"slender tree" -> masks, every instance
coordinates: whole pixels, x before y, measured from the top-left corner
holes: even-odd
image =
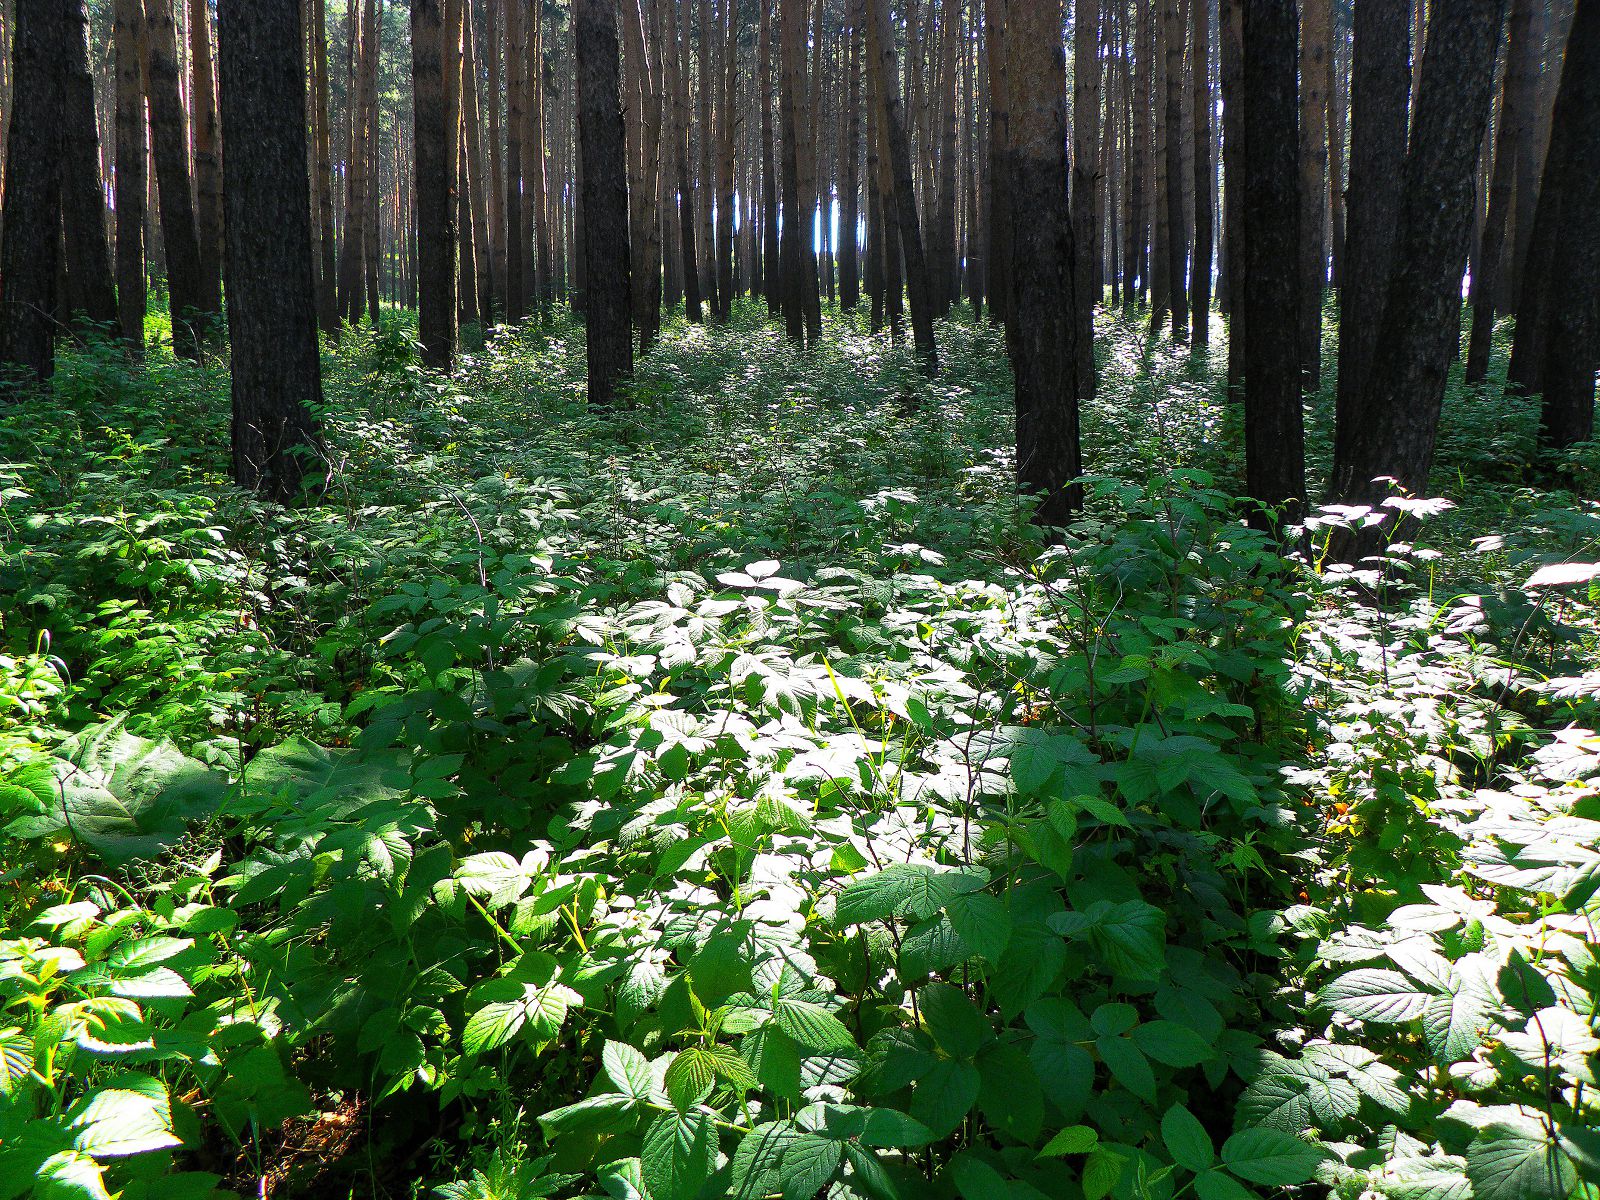
[[[630,272],[624,126],[621,97],[618,34],[613,0],[574,0],[574,17],[579,149],[582,168],[581,203],[584,217],[586,260],[585,314],[587,330],[588,400],[593,407],[606,408],[613,402],[617,383],[632,373],[633,361],[629,316]]]
[[[71,10],[75,0],[17,0],[12,38],[13,96],[4,180],[4,213],[0,228],[0,384],[10,375],[46,382],[53,373],[55,325],[53,314],[58,261],[63,130],[60,118],[65,106],[65,77],[62,69],[73,33]]]
[[[869,0],[869,52],[879,75],[882,110],[879,114],[888,155],[899,236],[912,317],[914,348],[923,370],[931,375],[938,371],[938,359],[934,333],[934,304],[920,229],[912,171],[911,153],[901,115],[898,89],[892,83],[899,75],[887,0]]]
[[[312,24],[310,43],[310,80],[312,95],[312,132],[315,146],[312,186],[317,221],[318,288],[317,299],[319,329],[333,340],[337,340],[340,330],[336,283],[336,241],[332,181],[332,159],[326,41],[326,0],[311,0]]]
[[[115,150],[116,284],[119,320],[122,335],[131,355],[142,355],[146,301],[144,228],[148,151],[144,94],[141,73],[141,47],[144,36],[144,0],[116,0],[114,12],[113,47],[115,73]]]
[[[1183,167],[1183,65],[1186,34],[1177,0],[1161,0],[1161,31],[1164,65],[1165,134],[1164,138],[1167,272],[1172,337],[1184,339],[1188,332],[1187,265],[1186,225],[1183,198],[1186,177]]]
[[[1010,297],[1011,231],[1010,203],[1006,157],[1009,138],[1009,90],[1005,20],[1008,0],[984,0],[984,37],[990,60],[989,82],[990,116],[987,141],[989,189],[988,220],[989,308],[991,322],[1005,322],[1012,310]]]
[[[188,163],[186,117],[182,99],[172,0],[146,0],[146,12],[149,41],[148,85],[152,154],[159,197],[161,244],[165,259],[175,352],[180,356],[199,359],[200,341],[216,314],[206,305],[195,213]]]
[[[1010,88],[1010,137],[1006,159],[1015,220],[1011,234],[1014,317],[1007,325],[1007,343],[1016,385],[1016,471],[1019,490],[1040,497],[1034,519],[1049,527],[1065,524],[1082,503],[1079,433],[1079,376],[1075,343],[1077,338],[1074,238],[1067,202],[1065,51],[1061,38],[1061,0],[1010,0],[1007,41]]]
[[[210,315],[222,312],[221,293],[223,238],[222,149],[219,131],[208,0],[188,0],[188,31],[191,88],[189,94],[192,117],[193,158],[196,200],[195,215],[200,267],[202,310]]]
[[[849,27],[847,37],[846,91],[843,97],[845,130],[841,168],[841,202],[839,263],[841,308],[846,311],[855,310],[859,297],[858,225],[860,219],[859,196],[860,191],[862,46],[864,37],[861,2],[850,0],[848,7]]]
[[[1542,394],[1540,440],[1545,447],[1558,450],[1593,438],[1595,375],[1600,349],[1600,161],[1600,2],[1578,0],[1566,46],[1526,270],[1513,350],[1511,383]]]
[[[1313,390],[1320,384],[1322,304],[1327,272],[1326,247],[1327,174],[1326,83],[1331,0],[1302,0],[1300,59],[1300,133],[1299,154],[1301,223],[1299,253],[1301,330],[1298,355],[1305,387]]]
[[[1071,205],[1077,301],[1074,308],[1078,395],[1092,399],[1096,383],[1093,350],[1094,307],[1098,301],[1099,253],[1100,242],[1095,199],[1098,188],[1099,135],[1102,82],[1100,64],[1101,0],[1074,0],[1073,84]]]
[[[1193,96],[1194,242],[1191,260],[1190,295],[1194,344],[1204,347],[1209,341],[1214,231],[1214,188],[1212,146],[1212,98],[1209,67],[1210,25],[1208,0],[1191,0],[1192,16]]]
[[[1252,511],[1252,524],[1273,530],[1304,517],[1305,485],[1303,419],[1298,358],[1300,288],[1298,275],[1299,217],[1297,158],[1297,21],[1294,0],[1243,0],[1242,29],[1243,184],[1240,198],[1245,235],[1236,309],[1244,318],[1243,374],[1247,492],[1261,506]]]
[[[95,111],[94,81],[89,66],[88,19],[83,0],[68,0],[68,14],[71,30],[61,68],[65,73],[65,108],[51,118],[63,124],[61,206],[71,307],[94,325],[110,327],[118,320],[118,313],[106,227],[105,194],[100,173],[100,150]]]
[[[447,33],[457,26],[446,9],[460,0],[411,0],[411,18],[419,319],[419,332],[424,363],[445,372],[453,368],[457,338],[457,234],[456,171],[459,122],[446,76],[456,71],[458,50]]]
[[[305,90],[299,0],[219,0],[219,48],[222,126],[229,147],[226,164],[226,262],[233,412],[233,476],[238,483],[284,503],[298,497],[320,447],[316,411],[322,398],[311,245]]]
[[[1511,214],[1519,156],[1531,151],[1529,126],[1533,118],[1539,61],[1533,36],[1535,0],[1513,0],[1510,13],[1505,76],[1502,86],[1485,223],[1478,253],[1474,256],[1471,277],[1472,318],[1465,372],[1466,382],[1480,382],[1487,377],[1494,322],[1496,295]]]
[[[1346,458],[1334,461],[1334,494],[1353,502],[1381,502],[1388,489],[1376,479],[1389,476],[1415,495],[1426,489],[1447,373],[1456,356],[1463,278],[1472,223],[1475,165],[1488,119],[1497,47],[1507,0],[1463,0],[1431,6],[1419,94],[1415,100],[1392,271],[1356,427],[1345,441]],[[1360,553],[1362,540],[1352,540],[1345,554]]]

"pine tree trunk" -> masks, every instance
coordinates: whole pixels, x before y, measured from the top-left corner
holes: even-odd
[[[1326,124],[1327,99],[1326,90],[1330,0],[1303,0],[1300,57],[1300,194],[1301,216],[1299,263],[1301,286],[1300,312],[1302,323],[1298,355],[1305,389],[1316,390],[1321,378],[1321,315],[1327,268],[1325,255],[1327,147]]]
[[[797,76],[797,58],[803,51],[804,0],[778,0],[780,7],[779,47],[780,67],[779,113],[782,166],[781,274],[783,293],[782,307],[787,338],[798,347],[805,344],[805,286],[803,281],[804,241],[799,182],[799,118],[797,92],[802,86]]]
[[[503,211],[506,254],[505,279],[505,310],[509,321],[516,322],[526,315],[523,245],[532,232],[523,227],[524,154],[522,143],[528,50],[524,21],[525,0],[502,0],[505,20],[506,104],[506,150]]]
[[[914,349],[923,371],[931,376],[938,372],[938,358],[934,335],[934,305],[917,212],[910,149],[900,114],[899,98],[893,83],[898,73],[887,0],[867,0],[873,23],[869,27],[870,52],[881,75],[883,103],[882,124],[889,155],[889,167],[893,184],[893,196],[912,319]]]
[[[322,401],[314,279],[312,273],[305,92],[299,0],[219,0],[222,125],[228,140],[226,205],[228,305],[233,413],[233,471],[236,482],[285,503],[297,498],[321,448],[314,410]]]
[[[1392,271],[1357,425],[1349,441],[1348,459],[1335,463],[1334,494],[1353,503],[1381,503],[1388,487],[1374,482],[1380,476],[1392,478],[1413,495],[1425,495],[1445,383],[1458,346],[1462,283],[1472,222],[1475,167],[1488,119],[1497,47],[1507,0],[1462,0],[1432,6],[1419,93],[1416,98]],[[1360,553],[1364,539],[1352,539],[1344,554]]]
[[[1472,318],[1465,372],[1467,383],[1481,382],[1487,377],[1495,313],[1495,299],[1513,201],[1518,155],[1526,151],[1530,138],[1538,60],[1532,36],[1535,0],[1512,0],[1506,70],[1501,97],[1486,217],[1478,253],[1474,259],[1471,282]]]
[[[1007,42],[1011,95],[1007,162],[1014,213],[1028,217],[1015,221],[1011,235],[1014,318],[1007,324],[1007,343],[1014,376],[1016,404],[1016,472],[1019,491],[1040,498],[1033,519],[1045,526],[1063,526],[1082,505],[1082,488],[1073,481],[1082,473],[1079,440],[1079,405],[1074,238],[1067,196],[1065,51],[1061,38],[1061,0],[1010,0]]]
[[[853,311],[859,303],[859,278],[858,229],[860,217],[859,197],[860,187],[859,159],[861,154],[862,48],[864,33],[860,0],[851,0],[848,11],[849,27],[847,38],[845,110],[845,131],[843,158],[841,165],[841,204],[839,265],[840,273],[840,301],[843,311]]]
[[[490,233],[488,194],[490,189],[485,178],[486,157],[482,143],[482,116],[479,92],[475,22],[471,18],[469,6],[464,24],[465,60],[463,66],[463,125],[465,132],[465,157],[469,167],[465,180],[472,221],[474,272],[478,318],[486,327],[494,323],[497,293]],[[374,107],[374,143],[376,139],[376,111]],[[376,188],[377,180],[374,175],[371,187]]]
[[[65,74],[65,107],[51,118],[63,124],[61,204],[71,312],[81,312],[92,325],[108,329],[116,323],[118,314],[106,225],[105,193],[101,180],[99,143],[95,109],[94,84],[88,61],[88,20],[83,0],[67,0],[70,31],[61,68]]]
[[[687,320],[692,324],[702,321],[702,297],[699,277],[693,183],[690,171],[688,77],[686,59],[689,28],[687,19],[680,37],[677,15],[681,0],[666,0],[667,64],[670,73],[668,87],[673,109],[672,144],[681,267]],[[764,148],[770,184],[770,98],[764,97],[763,102],[768,141]],[[765,47],[766,14],[764,1],[762,35]]]
[[[1212,99],[1209,64],[1210,28],[1208,0],[1192,0],[1193,108],[1194,227],[1195,233],[1191,262],[1190,298],[1192,306],[1193,341],[1198,346],[1208,345],[1210,333],[1211,281],[1214,228],[1212,141]]]
[[[818,105],[812,81],[821,77],[820,26],[814,27],[811,41],[818,46],[817,63],[808,67],[808,46],[804,25],[805,7],[800,8],[800,30],[795,62],[796,78],[797,182],[799,207],[796,216],[801,228],[799,281],[807,345],[814,346],[820,338],[820,284],[815,229],[818,206],[817,161]],[[817,0],[816,12],[821,13],[821,0]]]
[[[143,352],[146,297],[144,236],[147,156],[146,117],[140,65],[144,26],[143,0],[115,0],[113,42],[116,87],[115,136],[116,287],[120,329],[129,353],[138,358]]]
[[[201,339],[215,317],[215,310],[206,307],[193,195],[190,186],[185,110],[181,98],[179,62],[172,6],[175,0],[147,0],[146,14],[149,39],[149,105],[153,155],[157,182],[175,354],[198,360]]]
[[[697,248],[700,258],[700,280],[703,299],[714,317],[721,311],[716,270],[714,204],[718,191],[714,171],[716,160],[712,154],[715,78],[712,49],[718,42],[713,21],[711,0],[701,0],[697,51],[698,149],[698,176],[696,194],[697,224]]]
[[[1073,158],[1071,184],[1072,239],[1075,249],[1076,294],[1074,343],[1077,353],[1077,395],[1086,401],[1094,396],[1096,382],[1093,351],[1094,309],[1099,298],[1096,282],[1100,275],[1098,260],[1100,241],[1096,218],[1096,198],[1099,155],[1098,141],[1102,85],[1099,56],[1101,0],[1074,0],[1074,74],[1072,120]]]
[[[340,316],[353,326],[359,322],[364,308],[362,293],[364,263],[367,178],[367,141],[370,136],[371,115],[365,103],[365,82],[371,49],[367,44],[369,25],[375,27],[375,22],[363,19],[358,3],[352,2],[347,24],[353,63],[352,88],[348,98],[349,119],[346,153],[345,235],[342,242],[339,269],[338,303]],[[375,0],[365,0],[366,7],[370,9]]]
[[[1247,494],[1259,505],[1250,516],[1255,527],[1276,531],[1303,518],[1305,497],[1303,421],[1298,356],[1300,285],[1298,265],[1300,205],[1298,200],[1296,91],[1297,23],[1294,0],[1243,0],[1241,84],[1244,146],[1241,215],[1246,233],[1235,309],[1243,315],[1246,332],[1243,353]]]
[[[1410,0],[1365,0],[1355,7],[1351,81],[1350,155],[1344,278],[1340,301],[1335,464],[1349,461],[1352,437],[1364,421],[1362,404],[1391,272],[1400,210],[1408,130],[1410,17]]]
[[[1176,0],[1162,0],[1162,47],[1164,52],[1166,242],[1168,258],[1168,282],[1172,337],[1182,341],[1188,334],[1187,263],[1187,223],[1184,210],[1185,184],[1183,122],[1183,67],[1186,32]]]
[[[779,225],[779,159],[774,122],[773,93],[776,81],[773,74],[771,45],[773,0],[761,0],[758,48],[761,101],[761,173],[763,258],[765,269],[764,284],[769,318],[776,318],[782,310],[783,290]],[[865,0],[853,0],[859,6]]]
[[[48,382],[53,372],[55,323],[53,315],[60,243],[62,173],[61,158],[65,140],[61,116],[65,108],[65,74],[61,69],[75,31],[68,0],[17,0],[13,37],[14,103],[10,116],[4,184],[4,218],[0,225],[0,390],[0,397],[9,391],[7,375]]]
[[[325,0],[311,0],[313,17],[311,48],[311,84],[313,95],[312,123],[315,148],[315,166],[312,184],[317,212],[319,269],[317,302],[320,330],[336,342],[340,331],[336,281],[336,241],[332,187],[332,163],[327,64]]]
[[[1542,347],[1542,362],[1533,383],[1542,393],[1540,443],[1554,452],[1593,439],[1596,366],[1600,355],[1600,1],[1579,0],[1567,42],[1530,248],[1528,284],[1542,278],[1542,297],[1525,301],[1517,323],[1520,342],[1524,323],[1544,322],[1531,344]]]
[[[738,66],[737,59],[737,42],[738,24],[732,4],[724,0],[727,11],[721,81],[723,92],[717,115],[716,128],[719,164],[718,177],[717,243],[716,248],[718,282],[719,320],[725,322],[730,319],[736,284],[734,273],[734,215],[737,203],[737,176],[735,172],[735,144]]]
[[[621,98],[618,35],[613,0],[574,0],[579,153],[582,165],[582,203],[586,260],[586,327],[589,405],[605,409],[613,402],[617,383],[631,374],[633,363],[629,314],[630,270],[624,124]]]
[[[200,261],[203,311],[213,314],[221,313],[221,266],[223,243],[222,153],[219,134],[208,3],[204,0],[190,0],[188,28],[192,85],[189,98],[193,119],[193,155],[196,199],[195,218]]]
[[[988,242],[989,285],[988,290],[991,323],[1006,323],[1011,315],[1011,216],[1006,148],[1009,137],[1009,89],[1005,24],[1008,0],[984,0],[985,41],[990,63],[989,75],[990,117],[987,148],[989,185]]]
[[[456,26],[448,10],[460,0],[411,0],[411,13],[417,248],[417,283],[420,339],[424,364],[444,372],[453,369],[457,340],[457,244],[456,181],[458,117],[447,77],[457,70],[458,49],[448,35]]]
[[[1329,76],[1328,140],[1330,195],[1330,281],[1333,289],[1343,288],[1345,239],[1346,235],[1345,178],[1346,115],[1348,100],[1348,41],[1336,22],[1333,26],[1328,58]]]

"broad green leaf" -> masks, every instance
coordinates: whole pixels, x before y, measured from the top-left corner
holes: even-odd
[[[1397,1200],[1472,1200],[1473,1190],[1465,1169],[1465,1159],[1455,1156],[1442,1155],[1431,1157],[1419,1157],[1392,1159],[1385,1165],[1379,1184],[1383,1193]]]
[[[939,1060],[917,1079],[909,1114],[940,1137],[949,1135],[976,1103],[981,1085],[979,1070],[971,1064],[949,1060]]]
[[[1009,941],[1012,925],[1011,918],[999,899],[985,892],[974,892],[953,896],[946,906],[946,912],[954,929],[973,952],[992,963],[998,962]]]
[[[806,1133],[791,1141],[783,1151],[779,1171],[779,1183],[785,1197],[794,1200],[806,1200],[822,1191],[837,1173],[843,1158],[843,1146],[841,1142],[814,1134]]]
[[[538,1119],[549,1137],[585,1131],[598,1133],[619,1129],[631,1122],[635,1101],[626,1096],[612,1093],[591,1097],[541,1114]]]
[[[173,1130],[169,1098],[165,1084],[153,1076],[129,1073],[88,1094],[70,1109],[68,1126],[74,1135],[74,1149],[97,1158],[123,1157],[177,1146],[182,1143]]]
[[[944,868],[923,864],[895,863],[879,872],[853,880],[838,897],[834,923],[841,928],[893,917],[910,917],[920,921],[942,910],[954,896],[980,890],[988,879],[988,873],[980,868]]]
[[[928,1030],[941,1049],[954,1058],[971,1059],[984,1044],[994,1036],[989,1022],[974,1006],[964,993],[946,984],[935,984],[922,988],[917,994],[919,1007]]]
[[[1101,1145],[1091,1152],[1083,1167],[1082,1186],[1085,1200],[1101,1200],[1111,1193],[1121,1179],[1128,1160],[1124,1154]]]
[[[782,1155],[788,1147],[804,1136],[790,1120],[759,1124],[741,1139],[730,1163],[731,1196],[736,1200],[757,1200],[781,1192],[780,1173]]]
[[[1162,1116],[1161,1127],[1162,1140],[1173,1159],[1179,1166],[1197,1173],[1206,1171],[1215,1162],[1215,1151],[1210,1137],[1201,1122],[1183,1105],[1174,1105]]]
[[[1195,1066],[1213,1059],[1218,1054],[1215,1045],[1190,1028],[1172,1021],[1158,1019],[1135,1026],[1129,1035],[1137,1047],[1151,1058],[1166,1065],[1181,1068]]]
[[[690,1200],[711,1175],[716,1165],[717,1141],[711,1116],[699,1111],[684,1113],[673,1111],[660,1113],[649,1125],[644,1135],[639,1155],[644,1182],[654,1200]]]
[[[1532,1137],[1507,1126],[1492,1127],[1474,1140],[1466,1148],[1466,1173],[1471,1182],[1474,1200],[1566,1200],[1577,1183],[1577,1173],[1571,1160],[1556,1140],[1547,1136]]]
[[[112,1200],[103,1181],[103,1167],[90,1155],[77,1150],[67,1150],[51,1155],[38,1168],[34,1176],[32,1196],[35,1200]]]
[[[1005,1178],[992,1166],[970,1153],[959,1154],[950,1165],[950,1173],[963,1200],[1010,1200],[1010,1192]]]
[[[816,1053],[849,1053],[858,1049],[851,1033],[837,1018],[819,1005],[807,1001],[783,999],[776,1004],[775,1019],[778,1027],[801,1047]]]
[[[1308,1182],[1325,1155],[1320,1149],[1288,1133],[1271,1129],[1254,1128],[1238,1131],[1224,1143],[1221,1153],[1222,1164],[1234,1175],[1249,1182],[1267,1186],[1288,1186]]]
[[[1057,1132],[1038,1153],[1042,1157],[1055,1157],[1088,1153],[1098,1145],[1098,1132],[1091,1127],[1083,1125],[1075,1125]]]
[[[1398,1024],[1421,1017],[1426,1008],[1430,994],[1397,971],[1384,968],[1365,968],[1349,972],[1331,981],[1318,992],[1316,1002],[1319,1007],[1331,1008],[1354,1019],[1381,1023]]]
[[[602,1064],[610,1081],[618,1091],[635,1100],[648,1100],[654,1089],[654,1079],[649,1062],[639,1050],[625,1043],[608,1041],[602,1051]]]

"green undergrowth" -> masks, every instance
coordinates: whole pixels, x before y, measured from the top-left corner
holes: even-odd
[[[1411,501],[1419,534],[1353,577],[1288,564],[1238,520],[1239,413],[1222,403],[1223,346],[1201,357],[1106,321],[1100,395],[1085,413],[1090,515],[1057,545],[1041,539],[1011,491],[1009,385],[999,334],[961,319],[942,324],[939,380],[835,312],[819,349],[799,355],[750,307],[723,330],[673,325],[612,413],[584,407],[582,329],[565,318],[490,335],[449,380],[421,370],[404,327],[347,336],[327,358],[328,487],[320,502],[285,512],[226,485],[227,376],[153,355],[135,374],[108,348],[64,354],[54,391],[0,413],[0,817],[7,841],[0,887],[0,1196],[439,1195],[459,1200],[586,1195],[664,1199],[785,1196],[1229,1200],[1288,1187],[1419,1200],[1563,1200],[1600,1184],[1594,1079],[1600,751],[1595,733],[1595,506],[1542,486],[1523,403],[1452,386],[1436,502]],[[1327,394],[1311,405],[1313,459],[1325,455]],[[1556,478],[1583,486],[1582,453]]]

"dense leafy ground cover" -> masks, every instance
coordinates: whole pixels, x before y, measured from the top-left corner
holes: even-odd
[[[1008,386],[999,336],[958,320],[943,325],[938,383],[835,314],[822,350],[803,358],[746,312],[728,330],[673,329],[616,413],[583,408],[581,332],[566,324],[499,335],[451,381],[421,372],[403,335],[352,336],[327,360],[332,481],[324,503],[285,513],[226,487],[226,377],[161,360],[132,375],[109,350],[66,356],[55,392],[0,413],[0,817],[6,836],[0,899],[0,1197],[366,1196],[909,1197],[1231,1200],[1288,1186],[1416,1200],[1556,1200],[1600,1190],[1595,994],[1600,780],[1593,575],[1600,510],[1569,493],[1530,486],[1538,466],[1581,494],[1600,458],[1534,464],[1529,407],[1456,388],[1448,402],[1437,502],[1417,502],[1417,535],[1359,578],[1284,563],[1237,520],[1238,414],[1220,403],[1216,367],[1108,322],[1104,388],[1085,420],[1094,492],[1090,516],[1058,546],[1041,540],[1010,492]],[[1311,406],[1313,450],[1327,444],[1326,396]]]

